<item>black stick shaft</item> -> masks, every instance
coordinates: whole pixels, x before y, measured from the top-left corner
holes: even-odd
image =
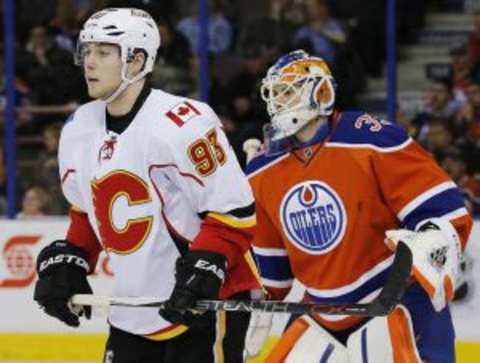
[[[331,315],[351,315],[374,316],[384,316],[391,312],[400,301],[405,291],[407,283],[411,275],[412,259],[411,251],[403,242],[399,242],[397,248],[396,254],[384,287],[378,297],[371,302],[366,304],[354,303],[314,303],[306,302],[302,303],[278,301],[265,301],[261,300],[253,301],[221,300],[199,300],[194,309],[204,311],[230,311],[283,313],[306,314],[319,313]],[[164,302],[157,301],[148,303],[134,304],[111,298],[110,305],[118,306],[143,307],[161,307]]]

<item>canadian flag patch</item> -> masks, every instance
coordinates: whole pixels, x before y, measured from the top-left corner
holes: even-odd
[[[200,113],[189,101],[185,101],[179,104],[178,104],[166,113],[166,116],[172,121],[179,127],[181,127],[188,121],[194,117],[200,115]]]

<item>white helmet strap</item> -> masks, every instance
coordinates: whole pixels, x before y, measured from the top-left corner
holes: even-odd
[[[147,73],[145,68],[134,77],[131,79],[128,78],[126,74],[127,72],[128,62],[123,62],[122,68],[121,71],[121,81],[119,85],[115,91],[106,98],[104,100],[107,104],[112,102],[121,94],[128,88],[128,86],[138,81],[144,77]]]

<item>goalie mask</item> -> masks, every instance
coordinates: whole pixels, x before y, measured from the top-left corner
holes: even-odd
[[[143,10],[131,8],[107,8],[92,15],[85,23],[80,33],[75,56],[75,65],[83,65],[84,51],[89,43],[103,43],[115,45],[119,47],[122,64],[121,75],[121,82],[118,88],[105,100],[107,103],[111,102],[127,88],[131,84],[143,78],[146,74],[150,73],[153,69],[158,49],[160,45],[160,38],[159,31],[155,22],[151,16]],[[127,78],[127,68],[128,64],[133,58],[135,53],[140,50],[144,51],[146,57],[144,66],[141,72],[131,79]]]
[[[266,125],[264,130],[265,138],[265,145],[267,150],[273,151],[272,145],[283,144],[288,141],[283,139],[295,134],[311,121],[319,116],[329,116],[333,112],[335,97],[335,83],[328,66],[323,59],[311,56],[303,50],[297,50],[280,57],[268,71],[266,76],[262,81],[261,91],[262,99],[266,102],[268,114],[271,118],[271,123]]]

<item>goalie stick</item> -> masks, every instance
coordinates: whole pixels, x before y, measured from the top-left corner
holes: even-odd
[[[305,314],[319,313],[331,315],[348,315],[381,316],[388,315],[400,301],[404,293],[411,274],[412,260],[412,255],[410,250],[403,242],[399,242],[393,263],[385,284],[379,295],[371,303],[320,303],[306,302],[300,303],[280,301],[273,301],[253,300],[249,301],[239,300],[198,300],[194,309],[200,311],[230,311],[284,313]],[[82,294],[76,294],[70,301],[72,305],[85,305],[99,307],[119,306],[128,307],[160,307],[165,303],[154,297],[116,297]]]

